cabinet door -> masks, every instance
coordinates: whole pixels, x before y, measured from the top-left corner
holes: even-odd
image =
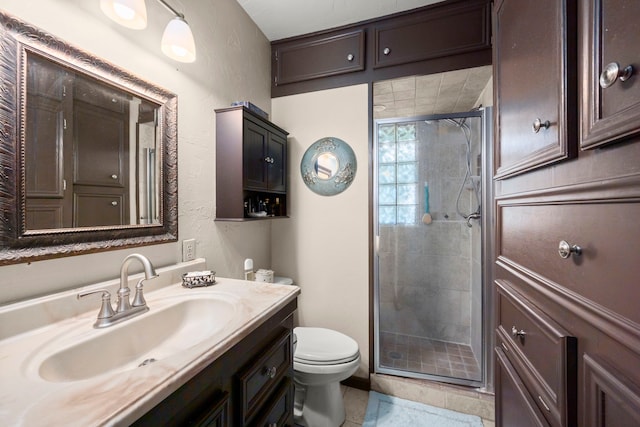
[[[244,185],[245,189],[252,189],[263,190],[267,188],[268,182],[268,163],[267,158],[269,134],[267,130],[248,120],[244,120],[243,141],[244,146],[243,161]]]
[[[475,51],[491,47],[490,34],[490,7],[488,2],[467,0],[439,9],[430,9],[420,12],[414,13],[376,25],[374,33],[375,45],[374,68],[379,68],[410,63]]]
[[[572,101],[576,95],[576,48],[574,40],[577,13],[574,0],[503,0],[496,2],[494,21],[494,65],[496,85],[496,139],[498,143],[496,151],[496,178],[504,178],[575,156],[577,149],[576,138],[576,110]]]
[[[274,46],[274,56],[275,64],[274,71],[275,84],[280,85],[364,70],[364,30],[361,29],[327,36],[278,45]]]
[[[638,54],[638,33],[637,22],[640,15],[640,3],[636,0],[595,0],[587,2],[583,0],[582,21],[582,45],[581,56],[583,60],[582,74],[582,123],[581,148],[588,149],[640,134],[640,64]],[[601,74],[608,68],[611,73],[605,73],[601,83]],[[616,65],[619,71],[615,72]]]
[[[585,392],[584,419],[588,423],[586,427],[630,427],[640,425],[640,388],[636,385],[629,382],[627,378],[621,375],[613,368],[603,361],[585,354],[584,358],[585,374]]]
[[[270,158],[268,165],[268,186],[271,191],[286,192],[286,164],[287,160],[286,153],[286,137],[269,133],[268,157]]]

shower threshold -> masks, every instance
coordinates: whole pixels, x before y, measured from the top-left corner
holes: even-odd
[[[462,344],[389,332],[381,332],[379,371],[404,376],[433,379],[457,384],[470,385],[482,381],[482,375],[480,365],[470,346]]]

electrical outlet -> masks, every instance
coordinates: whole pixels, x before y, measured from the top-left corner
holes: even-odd
[[[190,261],[195,259],[196,244],[196,240],[194,239],[189,239],[187,240],[183,240],[182,260],[185,261]]]

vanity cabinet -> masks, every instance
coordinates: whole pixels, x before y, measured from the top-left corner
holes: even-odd
[[[638,310],[640,266],[640,229],[632,219],[640,215],[640,122],[638,112],[640,97],[635,73],[621,81],[619,75],[609,88],[600,86],[599,77],[608,63],[633,64],[637,49],[631,40],[640,6],[634,1],[597,0],[532,1],[499,0],[494,8],[496,132],[494,147],[497,168],[495,172],[495,230],[494,281],[496,422],[498,426],[531,425],[604,427],[640,425],[640,314]]]
[[[248,219],[251,211],[258,211],[258,205],[268,200],[271,207],[268,218],[278,216],[286,216],[287,188],[287,132],[244,107],[240,106],[216,110],[216,220],[237,220]],[[274,209],[277,200],[279,207]]]
[[[219,427],[260,426],[293,427],[293,349],[292,345],[293,313],[296,307],[295,299],[219,358],[208,365],[202,371],[133,424],[135,426],[212,426]]]

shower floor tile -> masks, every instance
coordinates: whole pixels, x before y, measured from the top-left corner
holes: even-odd
[[[481,380],[481,371],[477,360],[469,345],[448,342],[388,332],[381,332],[380,337],[380,363],[382,367],[404,370],[421,373],[445,376],[471,380]]]

